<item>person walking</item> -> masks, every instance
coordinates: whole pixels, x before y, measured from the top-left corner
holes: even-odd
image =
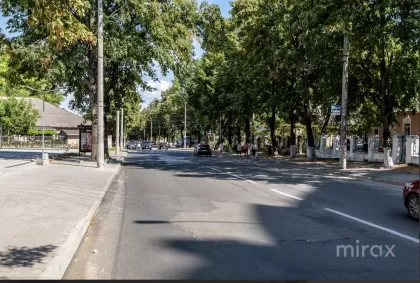
[[[245,157],[249,157],[248,148],[248,143],[244,143],[244,153]]]
[[[268,147],[268,157],[271,158],[272,154],[272,148],[270,144]]]
[[[240,143],[238,143],[237,148],[237,154],[242,155],[242,147]]]
[[[251,152],[253,161],[254,160],[256,160],[256,148],[254,142],[251,146]]]

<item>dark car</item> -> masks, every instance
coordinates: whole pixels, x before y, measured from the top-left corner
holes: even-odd
[[[211,156],[212,154],[212,153],[211,149],[209,145],[201,144],[199,144],[194,147],[194,156],[198,156],[202,155]]]
[[[403,194],[404,204],[410,215],[413,219],[418,220],[419,220],[419,180],[413,180],[415,181],[408,182],[405,186],[403,192]]]
[[[169,144],[165,142],[161,143],[159,145],[159,150],[164,150],[162,149],[167,150],[168,150],[169,146]]]
[[[144,143],[143,141],[141,145],[142,149],[143,150],[147,149],[152,150],[152,142],[146,141]]]

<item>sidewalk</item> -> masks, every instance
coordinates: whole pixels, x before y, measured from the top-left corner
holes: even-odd
[[[120,162],[107,163],[103,169],[97,169],[95,163],[89,162],[79,163],[73,160],[57,160],[46,166],[36,166],[31,169],[9,175],[0,176],[0,279],[61,279],[66,269],[78,247],[110,184],[120,167]]]

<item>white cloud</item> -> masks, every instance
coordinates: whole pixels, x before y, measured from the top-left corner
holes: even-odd
[[[156,90],[150,91],[146,91],[142,93],[142,100],[143,98],[142,108],[146,108],[154,99],[159,99],[161,98],[161,94],[164,90],[165,91],[171,87],[172,83],[164,80],[159,81],[155,81],[149,80],[147,84],[151,87],[155,89]]]

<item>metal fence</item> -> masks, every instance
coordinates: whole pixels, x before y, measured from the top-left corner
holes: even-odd
[[[0,148],[42,148],[42,136],[24,136],[17,135],[13,136],[0,136]],[[44,136],[44,142],[45,148],[64,149],[70,148],[65,138],[61,136]]]

